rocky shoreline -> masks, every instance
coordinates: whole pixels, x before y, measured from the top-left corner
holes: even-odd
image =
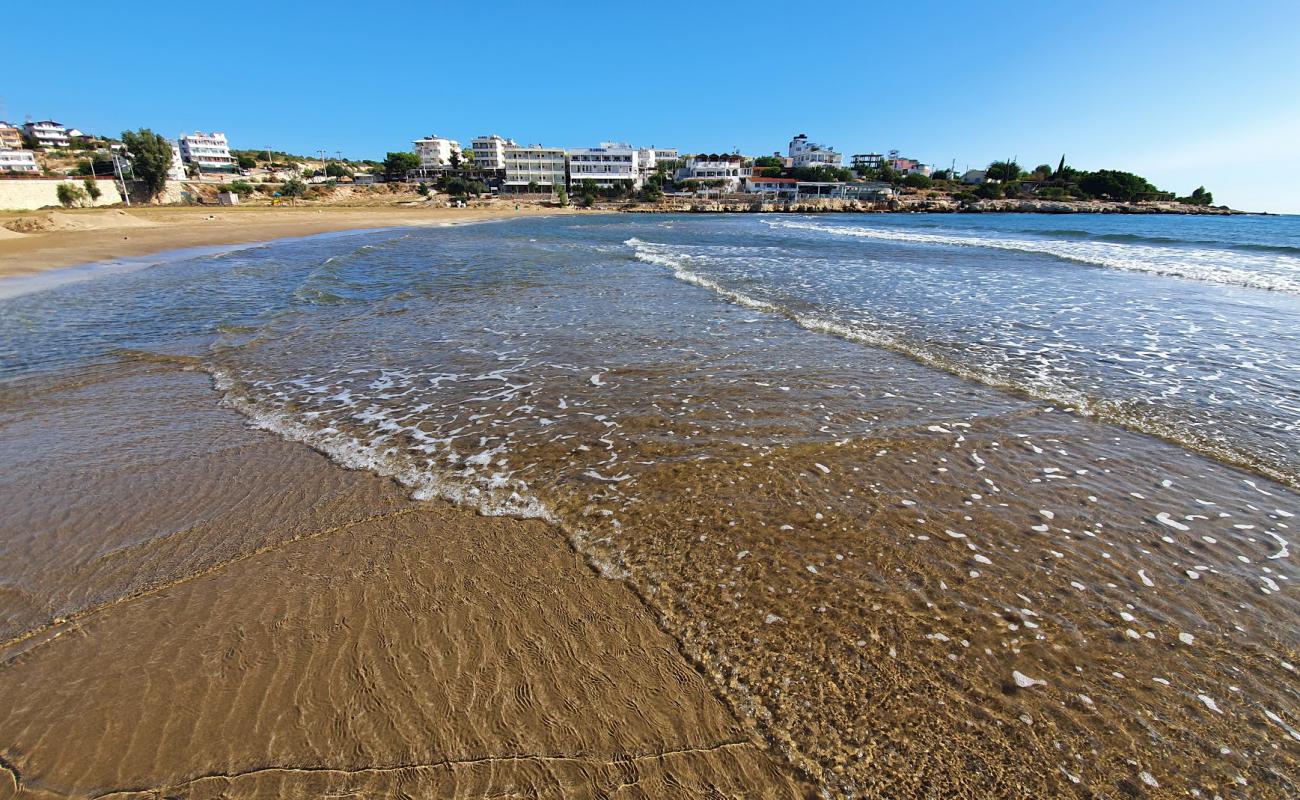
[[[707,199],[669,199],[655,204],[637,203],[615,206],[608,209],[632,213],[825,213],[836,212],[869,213],[1018,213],[1064,214],[1088,213],[1119,214],[1235,215],[1255,213],[1221,207],[1199,206],[1167,201],[1139,202],[1128,203],[1104,201],[1054,201],[1027,199],[1001,199],[964,202],[949,198],[903,196],[880,202],[827,199],[776,203],[737,198]]]

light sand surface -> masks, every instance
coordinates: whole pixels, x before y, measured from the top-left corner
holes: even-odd
[[[150,207],[135,209],[44,211],[0,214],[0,278],[34,273],[49,269],[144,255],[174,249],[250,242],[344,230],[453,223],[531,215],[577,213],[567,209],[528,204],[501,202],[490,206],[467,208],[439,208],[415,206],[327,207],[288,206],[208,207]]]
[[[238,416],[217,406],[207,375],[170,364],[139,363],[91,369],[75,378],[19,384],[0,390],[0,507],[0,585],[0,797],[798,797],[805,790],[744,722],[731,713],[624,583],[601,579],[571,550],[562,534],[542,522],[482,517],[441,503],[410,501],[395,484],[367,473],[340,469],[313,451],[249,429]]]

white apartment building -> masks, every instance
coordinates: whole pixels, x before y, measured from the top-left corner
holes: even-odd
[[[593,180],[598,187],[610,188],[623,183],[639,189],[642,184],[642,178],[639,168],[639,151],[629,145],[605,142],[598,147],[573,149],[568,151],[570,183],[576,188],[584,180]]]
[[[686,157],[676,174],[676,181],[716,185],[725,191],[734,192],[740,190],[742,181],[752,176],[752,167],[743,156],[729,154],[701,154]]]
[[[24,130],[36,140],[38,147],[66,147],[70,145],[70,138],[64,125],[52,120],[29,122],[24,123]]]
[[[39,171],[34,152],[30,150],[12,149],[0,149],[0,172],[11,172],[38,173]]]
[[[520,146],[513,143],[504,147],[502,157],[505,176],[502,191],[517,193],[528,191],[529,184],[536,184],[538,190],[550,193],[566,186],[566,154],[563,148],[553,148],[536,145]]]
[[[656,162],[671,161],[675,161],[680,160],[681,156],[676,148],[652,148],[655,156]]]
[[[201,172],[233,172],[236,168],[236,163],[231,154],[225,134],[220,132],[205,133],[201,131],[197,131],[192,134],[181,134],[178,140],[180,154],[184,164],[196,166]]]
[[[461,147],[458,141],[431,134],[424,138],[415,140],[413,144],[415,151],[420,158],[422,169],[435,169],[450,165],[453,153],[460,155]]]
[[[497,135],[475,137],[471,142],[475,168],[480,169],[497,170],[504,169],[504,156],[506,147],[517,146],[512,139],[505,139]]]
[[[23,149],[22,133],[19,128],[1,120],[0,123],[0,148],[5,149]]]
[[[838,167],[842,165],[842,155],[828,146],[810,142],[805,134],[799,134],[790,141],[788,148],[789,157],[793,167],[817,166],[829,166]]]

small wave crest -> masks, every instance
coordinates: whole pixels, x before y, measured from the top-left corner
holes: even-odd
[[[770,226],[782,229],[804,230],[829,235],[918,244],[980,248],[1044,254],[1068,261],[1105,268],[1158,275],[1263,290],[1300,294],[1300,256],[1268,257],[1235,251],[1186,247],[1160,246],[1117,241],[996,238],[986,236],[927,233],[880,228],[850,227],[793,220],[763,220]]]
[[[1048,402],[1082,415],[1109,422],[1176,443],[1220,461],[1242,467],[1292,487],[1300,488],[1300,477],[1284,465],[1265,460],[1248,451],[1208,437],[1154,411],[1145,404],[1094,396],[1070,386],[1057,377],[1046,373],[1012,378],[968,360],[962,360],[928,343],[888,329],[841,321],[824,310],[803,311],[751,296],[726,287],[686,267],[692,256],[675,250],[672,246],[655,244],[633,238],[626,241],[639,261],[671,269],[676,278],[714,292],[725,299],[747,308],[779,315],[812,332],[827,334],[859,344],[891,350],[927,366],[997,389]]]

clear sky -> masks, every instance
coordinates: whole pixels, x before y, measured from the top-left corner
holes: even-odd
[[[88,131],[115,135],[125,128],[148,127],[170,136],[197,129],[225,131],[234,146],[377,158],[431,132],[461,140],[492,132],[526,142],[575,147],[611,140],[697,151],[773,152],[801,132],[846,154],[894,149],[938,166],[981,167],[991,160],[1015,156],[1026,169],[1065,157],[1076,168],[1132,170],[1181,195],[1204,183],[1220,201],[1244,209],[1300,213],[1300,0],[1245,1],[1157,0],[1050,2],[603,2],[319,2],[105,3],[65,0],[57,9],[33,2],[12,3],[5,46],[11,68],[0,82],[0,115],[13,121],[49,117]]]

